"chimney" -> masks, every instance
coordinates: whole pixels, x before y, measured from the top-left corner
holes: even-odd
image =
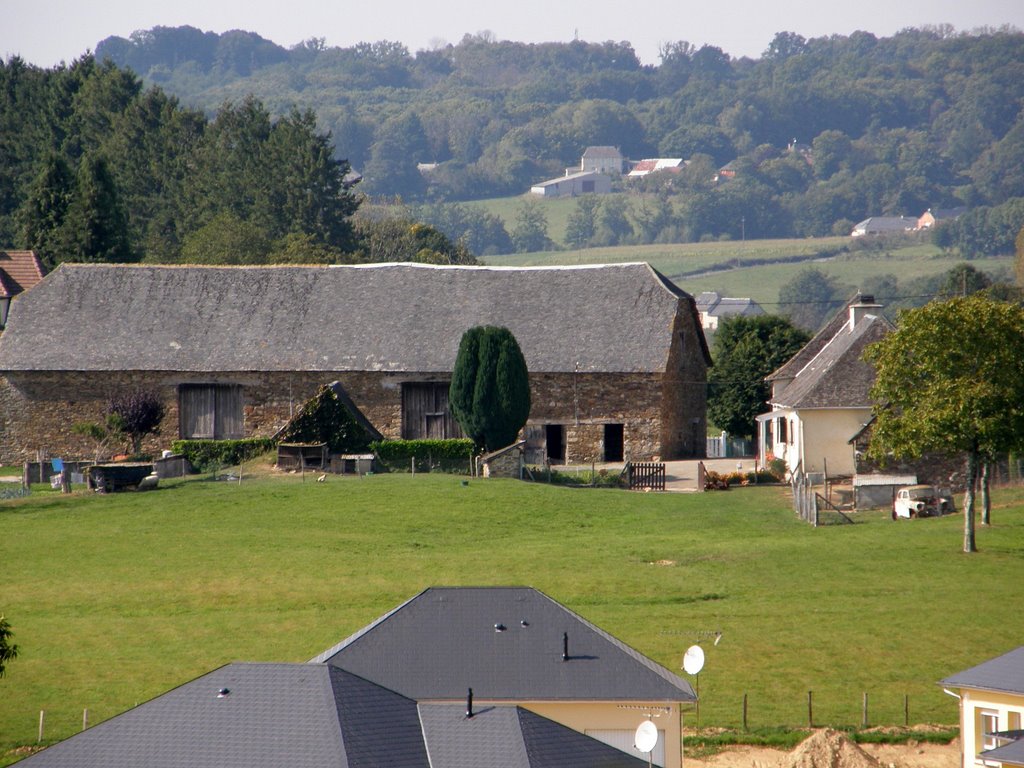
[[[848,327],[851,332],[865,315],[872,314],[878,314],[877,310],[882,308],[881,304],[876,303],[873,295],[865,294],[867,295],[859,295],[849,306],[849,322]]]

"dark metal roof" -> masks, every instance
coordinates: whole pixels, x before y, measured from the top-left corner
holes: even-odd
[[[324,666],[287,664],[232,664],[216,670],[23,760],[24,768],[168,768],[268,768],[285,765],[311,768],[348,766],[332,690],[330,670]]]
[[[982,752],[980,756],[987,761],[996,761],[1005,764],[1020,766],[1024,766],[1024,739],[1019,739],[997,748]]]
[[[870,407],[872,402],[869,392],[875,380],[875,369],[861,358],[868,345],[881,339],[892,327],[886,319],[879,315],[864,315],[853,329],[845,324],[796,375],[792,382],[771,401],[775,407],[796,408],[821,408]]]
[[[312,660],[335,664],[416,700],[462,700],[470,687],[481,701],[567,700],[686,702],[696,700],[690,684],[537,590],[524,587],[434,587],[426,590]],[[568,635],[569,660],[562,661],[564,634]]]
[[[419,712],[432,766],[486,766],[490,768],[643,768],[647,763],[615,748],[520,707],[482,707],[470,718],[465,717],[465,707],[457,704],[419,704]]]
[[[480,706],[473,718],[466,718],[463,705],[419,704],[340,668],[322,664],[233,664],[224,666],[23,760],[21,764],[28,768],[273,768],[284,766],[299,768],[460,768],[482,766],[494,768],[641,768],[644,762],[584,735],[515,706]]]
[[[1007,653],[955,674],[942,680],[941,684],[946,687],[968,688],[1019,694],[1024,694],[1024,645]]]
[[[32,290],[15,300],[0,345],[0,370],[335,371],[451,371],[463,331],[476,324],[504,325],[514,332],[532,372],[660,372],[666,369],[676,313],[694,314],[692,298],[645,263],[569,267],[523,268],[436,266],[404,263],[356,266],[241,267],[62,265]]]

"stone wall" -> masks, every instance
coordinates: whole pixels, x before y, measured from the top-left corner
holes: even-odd
[[[245,436],[273,436],[322,385],[338,379],[365,416],[387,438],[401,438],[402,382],[446,381],[449,373],[316,372],[240,372],[209,375],[177,372],[19,372],[0,377],[0,463],[19,463],[42,452],[51,457],[92,458],[96,450],[90,440],[72,432],[77,422],[103,422],[108,401],[117,394],[137,389],[155,392],[164,400],[166,412],[159,434],[146,437],[142,451],[157,455],[179,437],[178,388],[180,384],[230,384],[242,386]],[[605,424],[623,424],[625,459],[642,460],[704,454],[704,388],[702,363],[699,378],[688,372],[690,365],[677,362],[673,376],[645,373],[531,373],[531,424],[561,424],[565,429],[568,462],[602,461]],[[688,339],[684,344],[687,362],[698,344]],[[700,439],[694,443],[689,438],[699,423]],[[115,446],[102,459],[125,448]]]

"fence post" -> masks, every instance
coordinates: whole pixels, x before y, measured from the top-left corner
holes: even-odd
[[[39,721],[37,743],[41,743],[43,739],[44,729],[45,711],[41,709],[39,717]]]
[[[813,716],[812,695],[812,691],[809,690],[807,696],[808,718],[808,727],[813,729]]]
[[[862,727],[867,729],[868,725],[868,693],[863,691],[862,710]]]
[[[909,726],[909,698],[908,694],[904,694],[904,708],[905,722],[905,726]]]
[[[82,730],[84,731],[88,728],[88,708],[83,708]]]
[[[748,730],[748,695],[745,691],[743,698],[743,714],[742,718],[743,724],[743,730],[746,731]]]

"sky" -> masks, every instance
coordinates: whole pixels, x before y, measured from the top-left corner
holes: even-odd
[[[411,52],[458,41],[465,35],[488,31],[497,39],[530,42],[583,40],[597,43],[608,40],[630,42],[643,64],[657,64],[660,45],[680,40],[717,46],[733,57],[760,57],[777,31],[791,31],[809,38],[864,30],[883,38],[910,26],[949,24],[959,31],[1008,25],[1024,30],[1024,0],[1011,0],[687,0],[635,0],[625,3],[603,0],[511,0],[503,3],[481,0],[217,0],[0,0],[0,56],[5,60],[15,55],[43,68],[74,60],[108,36],[128,37],[133,31],[158,26],[191,26],[220,33],[234,29],[252,31],[286,48],[314,37],[325,38],[327,46],[347,47],[362,41],[392,40],[405,44]]]

